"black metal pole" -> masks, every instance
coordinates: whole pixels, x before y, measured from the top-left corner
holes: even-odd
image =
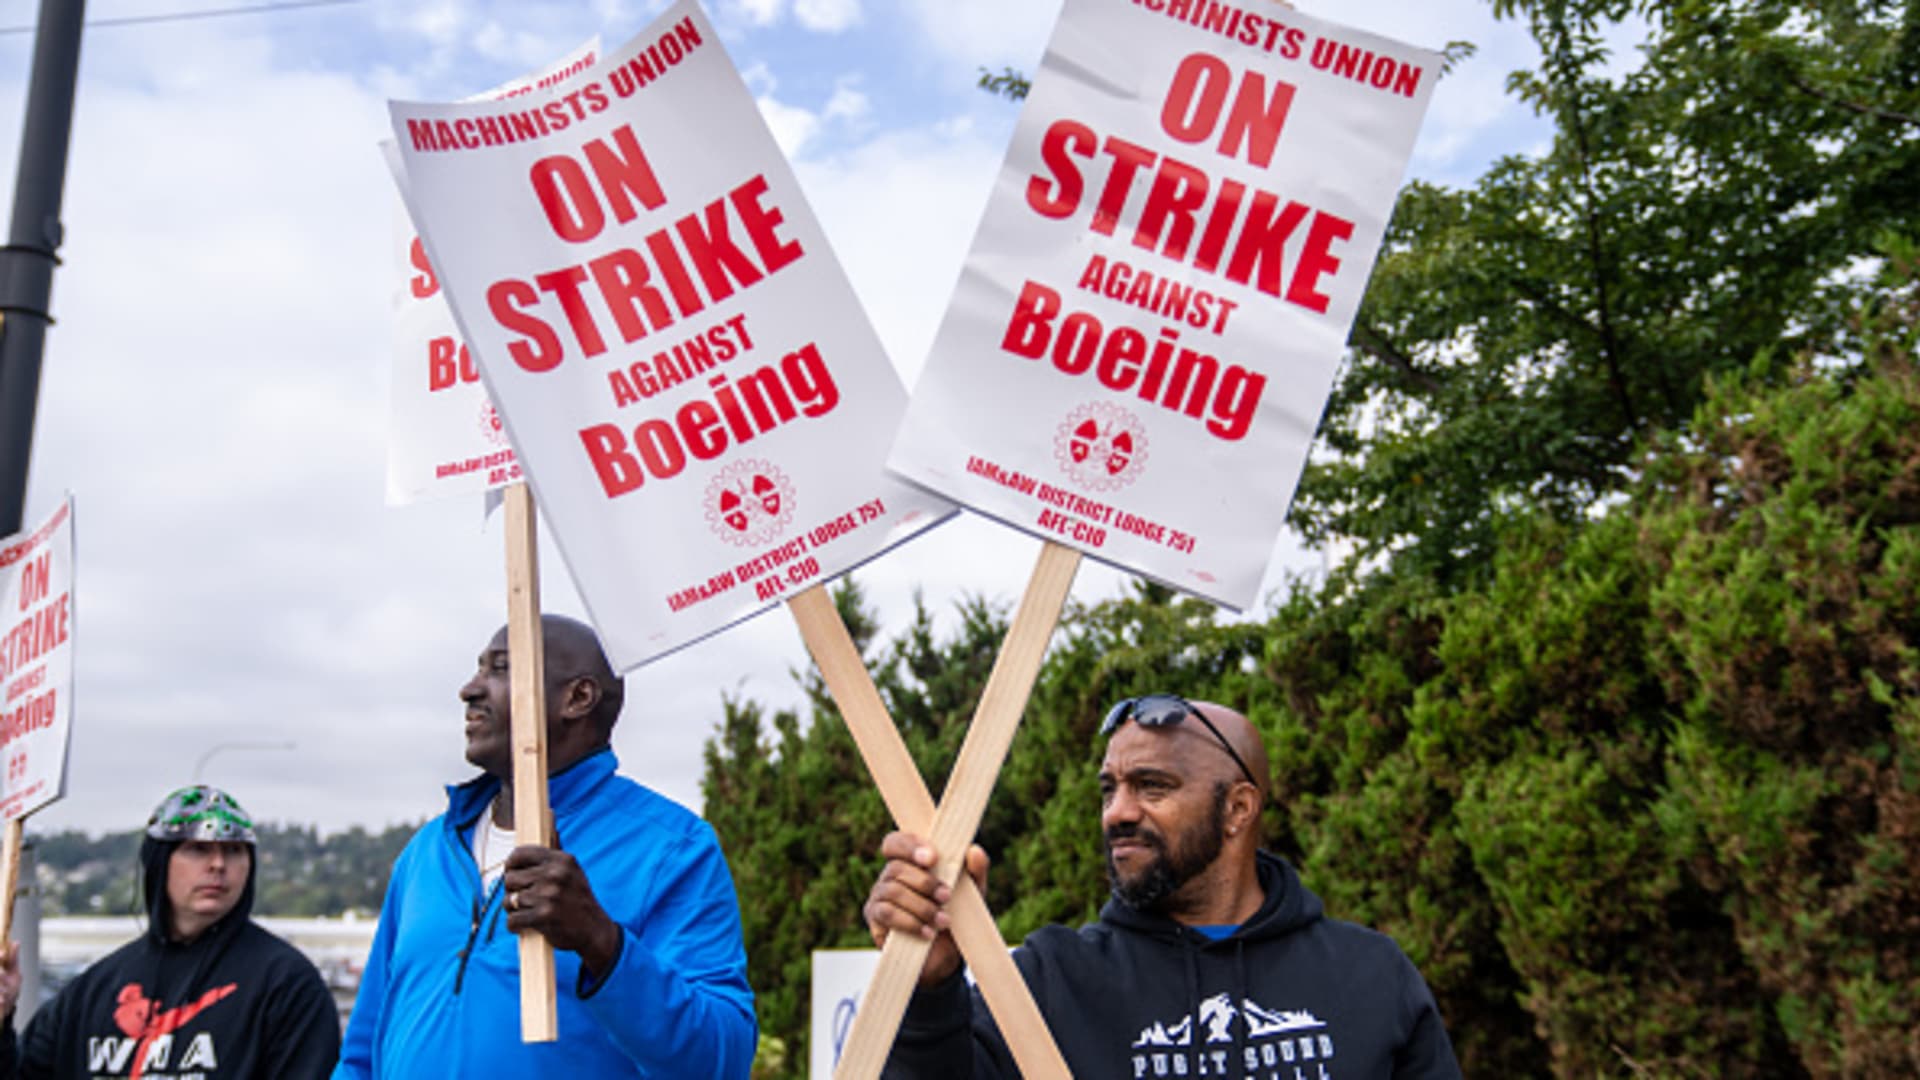
[[[46,327],[50,322],[49,306],[52,278],[63,231],[60,220],[85,0],[42,0],[26,110],[8,245],[0,249],[0,359],[0,537],[19,531],[23,519]]]

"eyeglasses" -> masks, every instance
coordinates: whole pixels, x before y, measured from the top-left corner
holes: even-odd
[[[1101,736],[1109,735],[1119,726],[1130,719],[1143,727],[1158,728],[1179,724],[1189,715],[1200,721],[1235,762],[1245,777],[1257,790],[1261,786],[1246,763],[1213,723],[1200,711],[1183,697],[1168,693],[1158,693],[1123,700],[1115,705],[1107,714],[1099,730]]]

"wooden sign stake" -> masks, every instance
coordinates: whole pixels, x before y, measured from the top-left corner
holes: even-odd
[[[4,952],[10,944],[21,858],[24,840],[24,815],[5,822],[4,841],[0,845],[0,860],[4,860],[4,902],[0,904],[0,952]]]
[[[523,481],[505,488],[508,600],[508,639],[510,671],[515,837],[517,845],[549,846],[554,834],[548,795],[543,632],[538,580],[537,515],[529,487]],[[519,937],[522,1042],[551,1042],[557,1039],[555,972],[552,946],[539,931],[522,931]]]
[[[1033,1078],[1070,1076],[978,892],[961,869],[1068,594],[1081,557],[1076,550],[1046,542],[991,673],[941,803],[937,810],[823,587],[815,586],[789,605],[885,801],[900,828],[927,839],[940,855],[934,872],[954,890],[953,933],[1024,1075]],[[879,967],[857,1014],[835,1080],[871,1080],[880,1074],[931,944],[924,939],[895,934],[887,939]]]
[[[923,837],[931,835],[936,807],[825,587],[815,586],[796,596],[788,605],[890,813],[899,828]],[[1032,1080],[1071,1080],[1071,1076],[971,877],[960,877],[949,906],[954,936],[1024,1076]]]

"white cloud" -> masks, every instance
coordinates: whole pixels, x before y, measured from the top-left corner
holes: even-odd
[[[854,122],[865,119],[871,111],[871,102],[867,95],[853,86],[848,80],[839,84],[823,110],[823,119]]]
[[[862,14],[860,0],[794,0],[794,14],[797,21],[805,28],[816,32],[837,33],[848,29],[859,22]]]
[[[791,157],[799,155],[818,133],[821,127],[821,118],[816,114],[803,108],[788,105],[769,95],[762,95],[756,99],[761,112],[782,152]]]
[[[466,23],[462,5],[454,0],[443,0],[437,3],[420,5],[403,17],[402,22],[406,27],[435,45],[451,45],[457,41]]]
[[[791,159],[802,157],[811,149],[816,139],[830,128],[851,131],[857,130],[870,113],[871,101],[855,86],[852,77],[840,80],[825,105],[816,110],[786,102],[777,97],[778,82],[765,64],[756,64],[743,71],[743,79],[754,94],[758,106],[783,153]]]
[[[934,50],[967,72],[983,66],[993,70],[1008,64],[1032,69],[1036,64],[1060,9],[1060,0],[973,0],[957,3],[947,0],[907,0],[906,5]]]
[[[730,0],[724,7],[727,12],[737,17],[742,18],[752,25],[765,27],[773,24],[784,14],[785,0]]]

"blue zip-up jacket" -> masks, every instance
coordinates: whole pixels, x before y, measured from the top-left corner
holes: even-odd
[[[558,844],[581,864],[600,906],[623,928],[623,945],[613,969],[594,986],[585,982],[577,954],[556,949],[558,1041],[528,1045],[520,1040],[517,937],[506,929],[499,883],[484,893],[467,838],[501,785],[490,775],[448,789],[450,809],[416,833],[395,865],[334,1079],[494,1076],[746,1078],[755,1049],[756,1028],[736,896],[712,827],[686,809],[616,772],[615,755],[604,749],[549,779]]]

